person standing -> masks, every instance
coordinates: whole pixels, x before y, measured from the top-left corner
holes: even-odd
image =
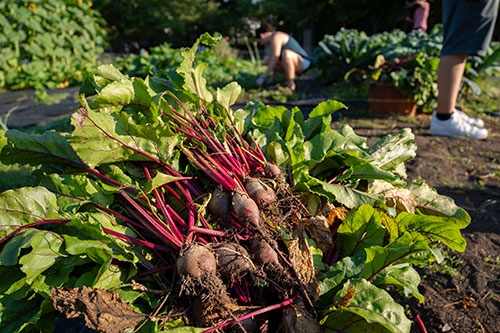
[[[432,116],[429,133],[435,135],[453,137],[467,137],[471,139],[486,139],[489,132],[484,127],[484,122],[478,118],[472,118],[456,108],[457,101],[468,56],[473,55],[484,56],[491,42],[495,24],[498,13],[499,0],[443,0],[442,6],[443,10],[443,42],[438,69],[438,96],[437,107]]]
[[[295,77],[305,72],[311,66],[311,61],[307,53],[294,37],[287,33],[280,31],[276,31],[274,27],[265,21],[256,31],[256,35],[261,45],[268,46],[270,50],[269,56],[265,59],[267,66],[266,71],[257,79],[256,84],[261,87],[269,76],[274,79],[276,72],[285,75],[285,84],[291,91],[295,91],[296,87],[295,81]]]

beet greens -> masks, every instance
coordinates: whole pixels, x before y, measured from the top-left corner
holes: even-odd
[[[0,193],[0,274],[6,277],[0,284],[0,331],[13,332],[28,328],[49,328],[59,314],[49,310],[51,288],[85,286],[115,291],[136,310],[150,315],[137,330],[147,332],[184,326],[210,331],[235,329],[279,331],[299,319],[303,331],[312,332],[323,330],[409,332],[411,323],[401,306],[384,290],[392,284],[403,294],[424,301],[418,290],[419,277],[413,265],[440,258],[439,253],[443,245],[460,252],[466,248],[460,232],[471,221],[467,213],[421,181],[406,181],[404,162],[414,157],[416,147],[410,129],[383,138],[371,147],[347,125],[337,131],[330,128],[332,113],[345,107],[338,101],[322,102],[305,117],[300,110],[249,103],[244,109],[232,109],[242,89],[234,82],[215,92],[209,90],[202,75],[205,64],[196,64],[196,51],[200,42],[211,46],[218,40],[205,33],[191,49],[183,51],[184,61],[169,79],[127,77],[110,65],[100,66],[82,89],[81,106],[72,116],[73,132],[65,134],[52,132],[36,135],[14,130],[0,131],[0,163],[33,165],[38,186],[10,190]]]

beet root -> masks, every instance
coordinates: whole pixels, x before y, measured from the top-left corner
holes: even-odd
[[[214,216],[219,217],[225,220],[229,218],[232,209],[231,204],[231,197],[230,193],[220,188],[216,188],[212,193],[212,196],[208,205],[209,209]]]
[[[277,201],[277,197],[275,191],[269,186],[259,179],[250,177],[246,180],[245,184],[245,188],[249,196],[256,202],[257,206],[263,208],[271,205]]]
[[[256,228],[260,228],[260,212],[258,207],[255,201],[249,196],[246,193],[237,191],[233,194],[232,201],[232,206],[235,213],[238,218],[242,221],[246,223],[251,225]]]
[[[177,265],[177,269],[180,274],[185,276],[189,276],[194,279],[200,280],[204,274],[216,275],[216,260],[214,254],[207,248],[203,246],[195,244],[186,250],[182,255],[178,257],[176,265]]]
[[[277,179],[282,176],[282,172],[279,166],[269,163],[265,166],[264,171],[264,175],[269,178],[273,179]]]
[[[246,249],[238,244],[234,243],[228,243],[220,246],[214,249],[216,256],[218,268],[221,275],[229,279],[239,278],[246,273],[254,270],[254,266]]]
[[[182,278],[181,293],[187,296],[187,302],[192,305],[192,312],[193,318],[197,325],[201,327],[208,327],[233,318],[232,310],[237,303],[227,294],[227,289],[222,280],[217,274],[216,267],[216,261],[214,253],[205,246],[195,244],[186,250],[177,260],[177,268]]]
[[[278,255],[268,242],[261,238],[257,238],[253,240],[253,241],[250,247],[250,252],[252,253],[254,262],[258,264],[267,265],[272,265],[277,267],[281,267],[279,260]]]

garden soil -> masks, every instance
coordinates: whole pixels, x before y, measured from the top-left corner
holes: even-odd
[[[483,117],[491,135],[485,140],[474,140],[429,136],[428,131],[430,119],[429,115],[418,113],[412,118],[383,118],[370,116],[367,101],[343,101],[349,108],[336,113],[333,125],[336,129],[343,124],[349,124],[357,134],[368,138],[369,146],[385,135],[396,132],[403,128],[411,128],[418,148],[416,158],[407,163],[408,180],[421,179],[433,187],[441,194],[453,198],[459,206],[467,210],[473,221],[463,232],[468,244],[464,253],[447,252],[443,265],[430,265],[418,269],[422,278],[420,289],[426,300],[420,304],[414,299],[398,299],[406,308],[408,317],[413,320],[412,333],[430,332],[468,333],[473,332],[500,333],[500,117],[487,115]],[[0,125],[10,128],[45,125],[64,118],[76,110],[78,106],[76,99],[78,88],[66,88],[52,93],[63,97],[54,105],[40,105],[35,102],[32,91],[0,92]],[[304,80],[297,82],[299,100],[286,105],[297,106],[305,112],[326,98],[317,88],[312,87]],[[419,318],[423,326],[417,324]]]

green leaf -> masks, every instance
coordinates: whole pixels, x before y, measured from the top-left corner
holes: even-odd
[[[333,100],[330,100],[321,102],[316,106],[311,111],[308,115],[308,119],[304,122],[303,128],[304,136],[307,138],[311,137],[316,134],[322,132],[325,128],[329,128],[331,123],[331,114],[337,111],[342,109],[346,109],[346,107],[343,103]]]
[[[114,217],[103,213],[83,213],[78,215],[70,222],[66,224],[61,229],[61,235],[65,240],[66,251],[75,256],[86,255],[93,261],[99,264],[107,264],[112,260],[117,260],[122,262],[137,263],[139,260],[135,252],[139,247],[130,247],[130,244],[113,235],[106,233],[103,228],[109,229],[122,234],[132,237],[136,237],[136,234],[129,228],[118,224]]]
[[[199,98],[212,103],[213,97],[206,86],[206,80],[202,75],[203,71],[209,65],[206,63],[201,63],[194,67],[196,53],[197,53],[199,44],[202,43],[210,46],[215,44],[221,38],[211,37],[207,32],[206,34],[201,35],[190,49],[187,49],[182,52],[183,60],[177,70],[178,73],[184,77],[184,83],[183,88],[187,91],[191,92]]]
[[[362,255],[367,248],[374,246],[384,246],[384,239],[387,234],[386,230],[382,227],[382,220],[381,213],[371,206],[366,204],[354,210],[347,216],[338,229],[338,237],[337,246],[343,255],[344,256]]]
[[[431,254],[429,246],[421,236],[415,233],[411,234],[405,231],[400,237],[393,242],[385,246],[372,246],[368,248],[365,248],[366,254],[366,262],[361,276],[369,280],[373,279],[378,273],[390,266],[405,263],[420,263],[428,261]]]
[[[5,134],[5,131],[0,129],[0,153],[1,151],[6,144],[7,146],[8,140]]]
[[[370,148],[368,152],[374,159],[373,163],[381,169],[389,171],[396,171],[402,178],[406,178],[406,173],[399,167],[405,162],[416,157],[416,149],[417,147],[414,141],[414,136],[410,129],[406,128],[401,130],[395,134],[390,134],[385,136],[372,146]]]
[[[320,323],[325,330],[331,328],[337,331],[356,333],[361,332],[381,332],[393,333],[397,332],[406,333],[410,332],[411,324],[410,320],[405,316],[404,308],[395,302],[388,293],[380,289],[363,279],[354,279],[344,284],[343,290],[336,294],[334,301],[341,305],[331,307],[324,315]],[[350,289],[354,294],[351,299],[347,294]],[[341,303],[348,303],[347,305]]]
[[[103,265],[99,270],[96,279],[92,285],[95,288],[110,289],[114,289],[123,286],[128,276],[128,273],[126,269],[121,267],[117,265]]]
[[[152,193],[150,192],[168,183],[184,179],[181,177],[177,177],[158,172],[153,178],[147,181],[147,182],[142,189],[143,192],[147,194]]]
[[[141,161],[169,161],[178,142],[177,136],[170,131],[161,121],[151,124],[136,124],[130,115],[123,113],[114,113],[110,114],[88,109],[84,113],[74,114],[72,119],[75,129],[72,136],[69,140],[72,146],[79,155],[91,168],[104,164],[130,160]]]
[[[95,74],[98,79],[96,81],[100,84],[98,85],[103,86],[107,83],[114,81],[120,81],[129,77],[120,72],[120,70],[113,65],[111,64],[103,64],[105,65],[100,65],[97,69]],[[101,81],[104,79],[106,81]]]
[[[42,312],[40,305],[42,298],[37,296],[33,296],[27,300],[20,301],[17,298],[10,295],[0,294],[0,330],[3,333],[16,333],[21,332],[25,328],[36,323],[40,317]]]
[[[44,187],[57,194],[57,203],[61,211],[74,214],[85,204],[91,202],[96,203],[103,206],[107,206],[112,203],[114,199],[113,194],[120,190],[102,183],[84,174],[54,174],[44,174],[38,185]]]
[[[43,272],[34,279],[30,286],[33,291],[48,298],[50,294],[50,291],[53,286],[71,286],[71,285],[75,268],[89,262],[86,259],[74,256],[65,256],[57,259],[55,263],[50,268]]]
[[[359,256],[357,257],[345,257],[328,268],[328,269],[321,278],[319,282],[320,291],[318,300],[315,305],[321,307],[326,308],[332,304],[334,296],[349,279],[360,277],[365,261],[365,256]]]
[[[29,284],[40,274],[53,265],[58,257],[64,256],[60,251],[63,241],[58,235],[48,231],[41,231],[33,229],[27,229],[14,237],[6,244],[0,254],[0,265],[14,265],[19,264],[21,271],[26,274],[26,282]],[[27,253],[21,254],[22,249],[30,249]]]
[[[114,109],[132,104],[137,112],[144,111],[148,112],[154,93],[141,78],[124,78],[118,81],[114,81],[106,85],[92,101],[89,105],[93,108],[96,109],[107,107]]]
[[[235,82],[231,82],[222,89],[217,89],[217,93],[216,98],[217,102],[222,105],[225,109],[229,111],[231,107],[237,100],[240,95],[242,90],[240,85],[239,84]]]
[[[371,282],[378,287],[389,285],[397,286],[401,294],[402,294],[406,297],[411,296],[415,297],[420,303],[424,302],[424,296],[419,292],[418,287],[421,281],[419,273],[412,267],[408,264],[403,264],[401,265],[394,265],[388,267],[378,274],[376,276]]]
[[[288,129],[286,125],[285,119],[291,118],[292,112],[283,106],[265,106],[260,103],[251,103],[245,107],[251,111],[251,116],[247,120],[252,122],[252,125],[257,128],[261,131],[267,134],[266,136],[270,139],[272,139],[274,134],[281,138],[284,134],[283,133]]]
[[[351,144],[342,134],[337,131],[333,130],[326,130],[311,138],[307,143],[310,148],[310,152],[309,156],[316,161],[321,161],[325,159],[325,155],[329,152],[336,153],[335,155],[341,152],[351,150],[356,151],[358,156],[360,155],[365,158],[370,158],[367,153],[362,156],[363,152],[358,150],[356,146]],[[350,155],[355,156],[355,152]]]
[[[417,202],[416,212],[420,214],[442,217],[444,218],[449,217],[448,221],[455,224],[458,228],[462,229],[468,226],[471,221],[470,215],[462,208],[458,207],[452,198],[438,194],[438,192],[427,184],[421,181],[414,181],[409,183],[407,187],[413,194]]]
[[[56,196],[45,188],[41,187],[26,187],[21,189],[10,190],[0,193],[0,239],[4,237],[11,232],[26,224],[37,222],[41,222],[49,220],[63,220],[68,218],[59,214],[57,200]]]
[[[11,164],[16,163],[36,166],[37,165],[67,165],[71,164],[81,166],[82,162],[64,137],[59,133],[47,131],[40,135],[36,135],[30,134],[16,130],[10,130],[5,133],[8,140],[9,140],[0,153],[0,160],[5,164]]]
[[[292,188],[297,192],[308,192],[327,197],[330,202],[337,202],[349,208],[354,208],[364,204],[374,205],[378,202],[383,201],[383,196],[369,193],[342,185],[336,184],[330,184],[324,181],[321,181],[316,178],[305,176],[304,179],[299,179],[300,181]]]
[[[11,295],[19,300],[26,296],[28,290],[32,287],[27,284],[25,279],[26,275],[21,271],[19,266],[5,265],[0,265],[0,275],[3,277],[0,281],[0,295]]]
[[[455,222],[456,219],[452,217],[415,215],[406,213],[403,212],[397,216],[396,220],[407,227],[408,229],[418,233],[427,239],[427,242],[431,243],[439,241],[453,250],[461,252],[465,251],[466,246],[466,242],[461,233],[460,228]]]
[[[83,239],[75,236],[63,235],[64,240],[65,244],[65,249],[69,254],[77,256],[80,255],[85,255],[89,257],[89,259],[96,263],[103,265],[107,265],[110,263],[111,259],[112,252],[108,245],[100,241],[95,241],[87,239]]]

